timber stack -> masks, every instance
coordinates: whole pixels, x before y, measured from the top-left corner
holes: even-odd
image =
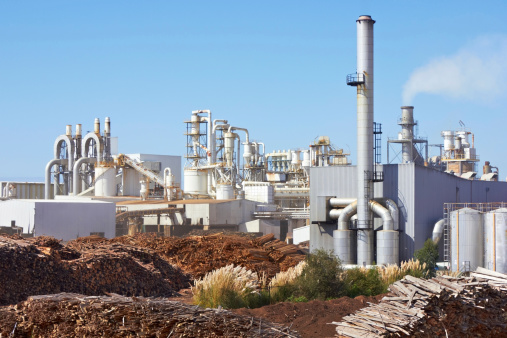
[[[389,287],[391,293],[378,304],[371,304],[351,315],[344,317],[341,322],[333,322],[337,327],[337,334],[341,337],[357,337],[402,336],[419,337],[442,336],[456,337],[467,336],[478,336],[499,337],[506,336],[507,328],[507,275],[481,268],[466,278],[454,278],[446,276],[441,276],[428,280],[407,276],[402,280],[396,282]]]
[[[205,309],[161,298],[126,297],[115,294],[104,296],[87,296],[70,293],[62,293],[51,295],[33,296],[14,306],[0,308],[0,336],[11,337],[122,337],[241,337],[299,337],[298,333],[283,325],[270,323],[262,319],[239,315],[222,309]]]

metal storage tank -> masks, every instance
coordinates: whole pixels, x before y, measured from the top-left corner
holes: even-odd
[[[116,196],[116,171],[114,167],[97,166],[95,169],[95,196]]]
[[[484,234],[482,221],[483,215],[477,210],[469,208],[463,208],[452,212],[451,211],[450,220],[451,259],[451,271],[473,271],[479,266],[484,266]]]
[[[507,273],[507,208],[501,208],[489,212],[484,215],[484,230],[485,268],[502,273]]]
[[[186,194],[207,195],[207,170],[191,169],[184,169],[184,190]]]
[[[219,200],[227,200],[234,199],[234,191],[232,185],[222,184],[218,184],[217,187],[216,199]]]

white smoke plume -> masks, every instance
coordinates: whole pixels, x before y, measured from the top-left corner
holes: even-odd
[[[418,68],[413,72],[403,88],[403,103],[407,105],[411,104],[415,96],[420,93],[426,93],[483,103],[491,103],[506,93],[507,89],[507,36],[489,36],[479,38],[468,44],[453,55],[441,57],[430,61],[427,65]]]

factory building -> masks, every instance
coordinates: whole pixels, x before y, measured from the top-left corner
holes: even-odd
[[[106,236],[152,232],[167,235],[181,235],[191,229],[223,229],[248,232],[273,233],[280,239],[293,238],[295,243],[309,241],[310,250],[322,249],[333,250],[346,265],[397,264],[412,257],[429,237],[439,244],[440,256],[453,270],[466,270],[481,266],[507,273],[505,253],[507,226],[505,203],[507,199],[507,182],[498,182],[498,169],[486,160],[480,180],[476,178],[479,159],[474,143],[474,134],[460,121],[460,129],[442,131],[443,144],[430,145],[427,139],[418,137],[413,106],[403,106],[397,122],[401,129],[397,136],[387,140],[387,164],[381,162],[381,123],[374,123],[374,19],[364,14],[357,19],[357,70],[346,77],[346,84],[355,88],[357,100],[357,163],[352,165],[343,149],[334,146],[329,136],[319,136],[305,148],[266,151],[266,145],[253,137],[248,129],[223,119],[214,119],[211,110],[194,110],[185,122],[186,149],[182,184],[180,156],[137,154],[118,154],[117,139],[111,136],[111,120],[106,118],[103,132],[97,118],[94,123],[94,131],[82,136],[82,126],[77,124],[74,132],[69,124],[64,135],[57,136],[53,148],[54,155],[45,169],[44,201],[29,200],[22,202],[21,198],[41,198],[41,185],[2,182],[2,216],[0,225],[23,224],[23,231],[34,234],[46,234],[65,239],[96,233]],[[439,146],[440,155],[428,157],[429,146]],[[110,219],[116,219],[116,227],[111,230]],[[67,221],[73,211],[78,220]],[[62,208],[50,218],[52,208]],[[389,153],[394,150],[393,160]]]
[[[51,236],[66,241],[85,236],[96,235],[112,239],[115,235],[115,204],[107,202],[87,200],[72,201],[42,200],[21,199],[19,200],[9,200],[0,203],[0,225],[16,227],[21,227],[24,234],[30,234],[34,236]]]

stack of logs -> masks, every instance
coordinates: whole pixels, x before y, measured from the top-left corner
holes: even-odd
[[[281,271],[284,271],[291,267],[297,265],[302,259],[303,261],[305,257],[296,245],[286,243],[275,238],[273,234],[268,234],[251,241],[252,244],[257,247],[262,249],[262,250],[268,257],[270,259],[281,264]]]
[[[204,236],[194,236],[182,238],[157,236],[153,234],[139,234],[114,238],[110,241],[140,247],[150,248],[172,263],[177,265],[197,279],[216,269],[232,264],[244,267],[266,277],[268,281],[278,273],[298,264],[305,256],[299,252],[297,247],[293,245],[287,245],[283,242],[275,239],[273,233],[253,240],[243,237],[232,235],[219,234]]]
[[[177,267],[172,265],[151,250],[119,244],[99,243],[91,239],[88,241],[95,243],[92,248],[90,242],[86,245],[70,245],[64,246],[52,237],[39,237],[28,239],[16,239],[4,237],[0,237],[0,304],[13,304],[25,299],[29,296],[62,292],[75,292],[90,295],[101,295],[108,291],[126,295],[145,296],[173,296],[179,289],[190,286],[190,277]],[[87,239],[79,241],[87,244]]]
[[[126,337],[142,336],[159,337],[299,337],[298,333],[278,324],[272,324],[261,319],[239,315],[220,309],[206,309],[158,298],[126,297],[115,294],[104,296],[87,297],[79,294],[62,293],[57,295],[35,296],[15,306],[0,308],[0,336],[13,337]]]
[[[504,336],[507,331],[507,319],[505,310],[507,309],[507,275],[481,268],[466,278],[456,278],[445,276],[441,276],[428,280],[407,276],[402,280],[396,282],[389,287],[391,293],[378,304],[373,304],[353,314],[343,318],[341,322],[333,322],[337,327],[337,334],[342,337],[377,337],[383,335],[408,336],[415,337],[446,336],[484,336],[497,337]]]

